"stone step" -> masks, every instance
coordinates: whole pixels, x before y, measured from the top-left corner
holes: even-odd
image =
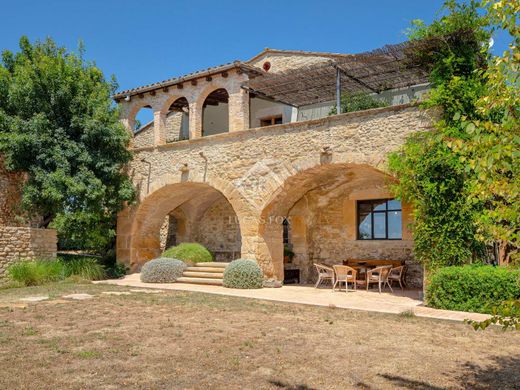
[[[188,277],[184,277],[184,276],[177,279],[176,282],[181,283],[199,284],[210,285],[217,285],[219,286],[223,284],[223,283],[222,279],[206,278]]]
[[[221,271],[220,273],[216,272],[202,272],[196,271],[198,272],[192,271],[183,271],[183,276],[187,277],[206,278],[223,279],[223,274]]]
[[[212,267],[188,267],[185,269],[185,273],[186,271],[193,272],[207,272],[218,273],[223,274],[224,270],[224,268]]]
[[[229,263],[225,262],[205,262],[201,263],[195,263],[195,267],[205,267],[222,268],[226,268]]]

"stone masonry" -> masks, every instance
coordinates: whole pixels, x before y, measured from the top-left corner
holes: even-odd
[[[392,196],[388,188],[393,179],[386,174],[386,156],[401,145],[410,133],[430,129],[431,117],[413,105],[401,105],[333,116],[320,119],[232,132],[167,144],[134,149],[135,157],[128,170],[139,190],[139,203],[123,211],[118,218],[117,259],[137,270],[146,261],[159,255],[161,248],[160,231],[166,215],[172,211],[182,209],[186,216],[186,241],[201,238],[187,226],[204,225],[204,213],[218,200],[224,198],[229,202],[239,223],[241,256],[257,259],[267,277],[283,278],[282,219],[291,215],[305,223],[293,225],[293,236],[297,237],[300,229],[300,253],[296,250],[295,266],[300,267],[304,280],[313,280],[312,262],[337,263],[346,256],[354,258],[404,259],[413,264],[412,243],[407,221],[403,216],[403,241],[359,241],[355,239],[355,201],[361,199],[378,199]],[[222,225],[212,230],[224,237],[235,229],[226,230]],[[420,284],[420,271],[417,266],[410,274]],[[307,212],[301,208],[304,204],[311,206]]]

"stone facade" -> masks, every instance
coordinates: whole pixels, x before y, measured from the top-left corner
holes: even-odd
[[[21,186],[23,185],[24,175],[17,173],[8,172],[4,167],[3,163],[0,159],[0,281],[5,280],[7,267],[14,261],[22,259],[47,258],[52,258],[56,256],[57,244],[57,240],[56,231],[51,229],[39,229],[31,227],[31,221],[27,222],[24,218],[20,217]]]
[[[118,221],[117,252],[118,260],[137,270],[146,261],[159,255],[161,250],[160,231],[166,216],[174,210],[184,213],[183,233],[188,240],[199,239],[215,250],[220,246],[229,251],[240,243],[242,256],[257,259],[267,277],[283,278],[284,268],[283,259],[282,220],[292,216],[302,222],[291,227],[295,248],[302,246],[291,267],[299,267],[305,281],[313,280],[312,262],[337,263],[346,257],[413,260],[411,236],[404,220],[402,241],[359,241],[352,235],[356,228],[354,215],[356,200],[390,197],[389,186],[393,179],[386,173],[386,155],[401,146],[410,133],[431,129],[431,117],[413,105],[402,105],[340,115],[309,121],[291,123],[195,138],[183,141],[134,149],[135,157],[130,166],[130,173],[139,191],[139,203],[120,213]],[[223,198],[229,203],[239,224],[235,227],[223,223],[230,213],[217,207]],[[416,267],[410,274],[417,284],[421,279]],[[232,239],[239,230],[240,241]],[[218,233],[221,240],[212,240]],[[197,231],[202,226],[203,235]]]
[[[52,229],[41,229],[26,227],[0,226],[0,280],[4,280],[7,267],[16,260],[28,260],[36,258],[48,259],[56,257],[56,250],[57,240],[56,231]]]

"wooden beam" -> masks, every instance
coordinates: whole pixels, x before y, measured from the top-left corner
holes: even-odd
[[[155,96],[156,92],[157,91],[153,90],[151,92],[150,90],[150,95],[153,96]]]
[[[177,85],[178,90],[179,89],[183,89],[183,85],[184,84],[180,83],[178,84]]]
[[[167,87],[163,87],[162,90],[164,92],[168,92],[169,88]]]
[[[222,72],[221,76],[224,78],[227,78],[228,77],[228,73],[226,72]]]
[[[210,76],[206,76],[205,80],[206,78],[206,82],[207,80],[208,82],[212,81],[212,77]]]
[[[191,81],[191,85],[196,86],[197,85],[197,81],[198,80],[194,79],[192,80]]]
[[[142,93],[141,92],[138,96],[140,97],[138,98],[142,98],[140,99],[144,98],[144,94]]]

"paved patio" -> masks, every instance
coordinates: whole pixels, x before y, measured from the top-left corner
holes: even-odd
[[[219,286],[189,284],[179,283],[144,283],[140,281],[140,275],[136,272],[121,279],[106,280],[94,282],[152,289],[188,291],[273,301],[300,304],[341,308],[374,312],[388,313],[392,314],[411,313],[418,317],[423,317],[447,320],[463,321],[465,319],[471,319],[480,321],[489,317],[482,314],[433,309],[423,306],[423,302],[420,298],[421,290],[406,290],[402,292],[398,289],[394,289],[394,293],[384,292],[380,294],[376,291],[358,290],[354,292],[337,291],[333,293],[329,285],[316,289],[312,286],[288,285],[278,288],[268,288],[249,290],[231,289]]]

